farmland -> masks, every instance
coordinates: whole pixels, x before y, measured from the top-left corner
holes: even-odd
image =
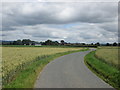
[[[119,75],[120,73],[119,62],[118,53],[119,55],[118,51],[120,48],[118,47],[99,47],[97,50],[92,52],[85,56],[85,62],[88,67],[89,68],[97,75],[105,81],[111,85],[116,88],[119,88],[120,90],[120,79]]]
[[[17,83],[15,83],[15,85],[12,85],[8,87],[13,87],[17,84],[17,85],[17,87],[25,87],[27,86],[23,86],[19,85],[18,84],[22,84],[19,82],[18,81],[23,80],[25,83],[25,79],[26,80],[29,86],[28,87],[32,87],[29,85],[34,85],[33,84],[37,76],[44,66],[56,57],[78,51],[82,50],[86,50],[85,49],[79,48],[68,48],[56,47],[58,48],[54,47],[3,47],[1,48],[2,50],[2,72],[3,70],[2,74],[4,79],[3,78],[4,84],[4,85],[8,85],[6,84],[12,81],[10,80],[15,76],[13,75],[22,70],[24,70],[22,71],[26,70],[25,67],[26,66],[28,67],[26,68],[30,70],[29,71],[27,70],[24,74],[20,74],[20,78],[21,77],[24,79],[19,78],[21,79],[20,80],[16,79],[17,81]],[[31,84],[30,83],[29,84],[30,80],[27,80],[28,76],[28,74],[26,78],[24,78],[23,78],[25,74],[29,72],[30,75],[31,75],[31,72],[35,75],[31,76],[30,77],[30,78],[32,77],[35,79],[32,79]],[[25,85],[24,82],[23,85]]]
[[[33,60],[38,56],[49,55],[57,53],[65,52],[69,51],[78,50],[78,48],[41,48],[37,47],[39,48],[34,47],[30,48],[31,47],[25,47],[27,48],[21,47],[22,48],[18,47],[19,48],[15,47],[3,47],[2,50],[3,68],[4,66],[3,70],[3,74],[8,74],[6,73],[12,70],[17,67],[17,66],[22,64]]]

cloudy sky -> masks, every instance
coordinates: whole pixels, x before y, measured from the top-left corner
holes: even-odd
[[[10,40],[25,39],[29,39],[37,41],[44,41],[49,39],[54,40],[61,41],[59,40],[64,40],[68,42],[75,42],[73,43],[79,42],[92,43],[99,42],[103,43],[110,42],[117,42],[118,38],[118,2],[107,2],[109,1],[103,2],[94,2],[96,1],[88,2],[71,2],[60,2],[42,2],[42,0],[37,0],[34,2],[23,2],[15,2],[15,0],[11,0],[11,2],[6,0],[5,1],[0,4],[2,4],[2,8],[0,11],[0,16],[2,16],[2,25],[2,29],[0,35],[1,35],[3,40]]]

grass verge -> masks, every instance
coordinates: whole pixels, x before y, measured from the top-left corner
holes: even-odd
[[[14,79],[15,80],[13,80],[9,83],[3,86],[3,88],[33,88],[34,86],[34,84],[39,74],[42,70],[46,64],[47,64],[51,61],[58,57],[72,53],[78,52],[81,51],[85,51],[89,49],[82,49],[84,50],[70,51],[62,53],[58,53],[53,55],[50,55],[44,58],[40,59],[37,60],[29,65],[28,65],[22,70],[18,73],[16,75]]]
[[[120,72],[117,68],[113,67],[102,61],[98,59],[93,55],[95,55],[95,51],[93,51],[91,52],[85,56],[85,60],[84,61],[88,68],[98,76],[106,82],[115,88],[119,90],[120,90]]]

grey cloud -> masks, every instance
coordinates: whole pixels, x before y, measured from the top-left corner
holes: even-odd
[[[11,31],[4,31],[3,36],[5,33],[4,39],[9,39],[7,38],[11,39],[13,38],[18,39],[29,38],[33,40],[38,40],[38,41],[50,39],[55,40],[59,40],[63,39],[68,42],[99,42],[97,41],[104,42],[112,42],[117,41],[117,37],[116,35],[117,33],[110,32],[99,27],[95,27],[97,26],[95,25],[96,26],[90,25],[87,23],[83,25],[83,24],[80,23],[71,28],[68,28],[64,29],[51,27],[51,25],[41,25],[31,26],[17,27],[17,30]],[[109,39],[112,38],[113,40]]]
[[[104,42],[112,42],[117,41],[117,36],[115,35],[118,35],[117,30],[117,19],[116,21],[117,13],[117,3],[5,3],[4,2],[2,11],[3,15],[3,26],[2,30],[4,31],[2,35],[3,35],[3,39],[8,40],[21,39],[25,38],[29,38],[33,40],[40,40],[38,41],[50,39],[55,40],[59,40],[63,39],[68,42],[99,42],[97,41]]]
[[[116,19],[116,22],[112,22],[99,24],[100,27],[110,32],[118,32],[118,23]]]
[[[100,23],[113,21],[114,19],[117,15],[117,7],[114,5],[117,5],[117,3],[82,3],[11,3],[3,3],[3,30],[9,30],[14,29],[13,26],[33,25],[42,24],[64,24],[78,22],[82,22],[87,23],[85,22],[92,23]],[[111,13],[112,11],[112,15]]]
[[[63,0],[5,0],[1,2],[119,2],[119,0],[65,0],[67,1]]]
[[[45,38],[49,38],[56,39],[54,38],[59,39],[61,38],[61,39],[66,37],[68,35],[68,31],[67,33],[64,29],[55,28],[45,25],[37,25],[35,26],[31,26],[17,27],[17,29],[19,29],[23,30],[23,33],[29,35],[33,36],[31,37]]]

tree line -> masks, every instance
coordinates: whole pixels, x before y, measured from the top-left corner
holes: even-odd
[[[2,41],[2,45],[33,45],[37,44],[46,45],[55,45],[59,46],[57,45],[71,46],[120,46],[120,43],[115,43],[117,42],[112,43],[108,43],[104,44],[98,43],[100,42],[88,44],[84,43],[70,43],[66,42],[63,40],[62,39],[59,43],[58,41],[47,40],[43,42],[39,42],[33,41],[29,39],[23,39],[23,40],[9,41]]]

